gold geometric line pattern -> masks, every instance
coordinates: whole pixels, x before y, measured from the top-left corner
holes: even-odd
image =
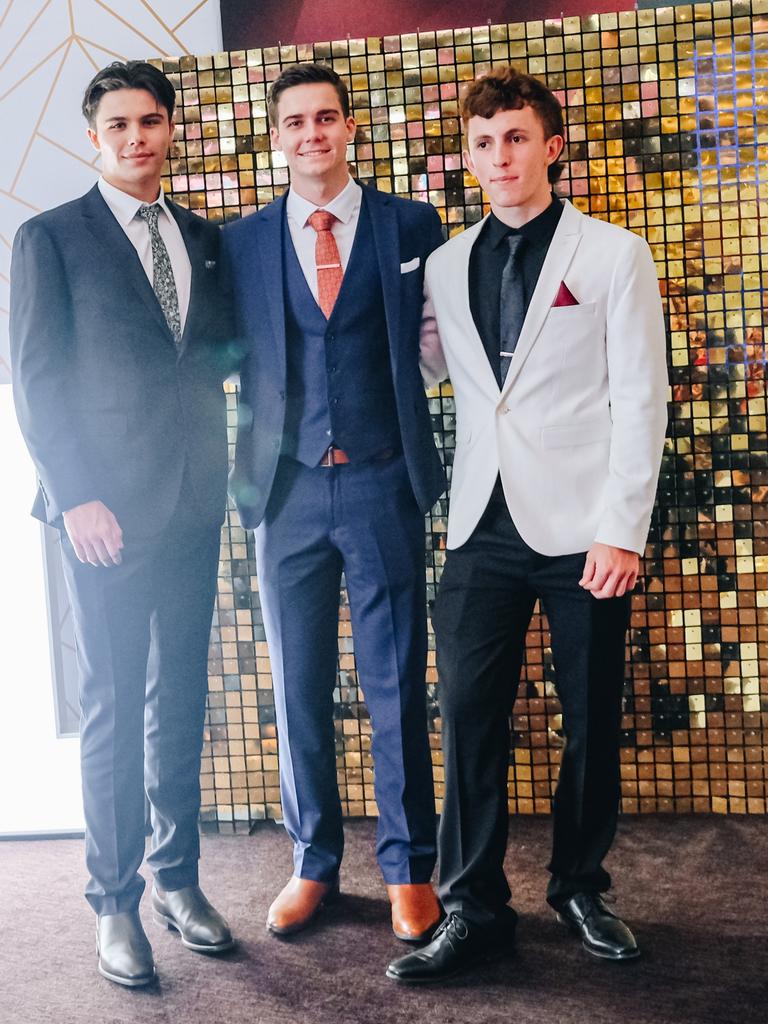
[[[5,371],[6,375],[10,376],[10,365],[5,359],[0,356],[0,367]]]
[[[167,25],[160,17],[158,13],[154,10],[147,0],[140,0],[143,7],[149,11],[149,12],[161,26],[174,40],[186,55],[187,51],[183,43],[175,34],[172,28]]]
[[[2,28],[3,23],[4,23],[13,3],[13,0],[8,0],[8,2],[5,10],[0,18],[0,28]]]
[[[37,22],[42,16],[54,0],[48,0],[29,24],[21,36],[12,47],[7,57],[0,64],[0,72],[17,50],[24,40],[32,30]]]
[[[201,8],[205,6],[208,0],[201,0],[185,17],[174,26],[173,27],[175,33],[178,29],[194,16]]]
[[[103,52],[120,60],[125,61],[128,59],[125,55],[112,50],[106,46],[82,35],[78,35],[78,40],[81,44],[85,44],[96,47]]]
[[[40,208],[16,195],[10,191],[4,189],[0,189],[0,195],[2,195],[12,199],[16,202],[27,207],[35,213],[41,212]],[[0,234],[0,242],[4,243],[10,250],[12,247],[11,242],[7,240],[4,236]]]
[[[165,57],[169,56],[167,51],[160,48],[157,42],[152,40],[148,37],[138,30],[138,28],[120,15],[101,0],[94,0],[95,3],[124,25],[143,40],[150,46],[155,46],[161,51],[157,56]],[[187,53],[186,47],[183,53]]]
[[[60,50],[72,42],[73,37],[67,37],[60,44],[38,63],[15,82],[15,84],[0,96],[0,102],[2,101],[13,92],[29,78],[33,75]]]
[[[99,71],[99,66],[85,46],[83,44],[82,37],[74,36],[75,40],[78,46],[87,59],[93,66],[95,71]]]
[[[94,161],[87,160],[75,152],[71,150],[62,144],[50,138],[38,131],[37,136],[38,138],[55,147],[91,169],[99,158],[98,153]]]
[[[11,186],[11,192],[15,190],[30,152],[38,131],[47,111],[48,105],[54,93],[66,61],[66,58],[71,48],[72,42],[71,39],[67,45],[67,49],[60,63],[51,86],[33,130],[32,135],[26,148],[23,157]]]

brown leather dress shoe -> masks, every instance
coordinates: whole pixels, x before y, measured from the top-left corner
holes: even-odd
[[[430,883],[387,885],[387,891],[392,907],[392,925],[394,933],[397,938],[407,942],[423,942],[430,938],[442,917],[441,907]]]
[[[274,934],[280,936],[290,935],[303,929],[309,924],[323,905],[337,896],[339,892],[338,878],[331,884],[293,876],[270,906],[267,921],[267,929]]]

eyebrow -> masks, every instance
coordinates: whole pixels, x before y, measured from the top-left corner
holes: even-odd
[[[342,112],[335,108],[328,108],[317,111],[312,115],[308,116],[322,116],[330,114],[339,114]],[[300,119],[308,115],[301,113],[287,114],[280,120],[283,122],[294,119]]]
[[[512,127],[503,132],[503,136],[514,135],[523,135],[527,136],[529,134],[529,130],[521,128],[516,128]],[[475,136],[473,141],[475,142],[488,140],[494,137],[491,133],[484,133]]]
[[[111,123],[115,121],[123,121],[131,119],[128,115],[122,114],[117,114],[110,117],[106,118],[106,123]],[[150,118],[157,118],[162,119],[162,112],[154,111],[146,114],[140,115],[140,120],[146,120]]]

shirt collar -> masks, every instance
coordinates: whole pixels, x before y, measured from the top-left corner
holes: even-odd
[[[344,188],[333,200],[321,207],[300,196],[293,188],[289,189],[286,204],[286,213],[288,217],[302,228],[306,226],[309,216],[317,210],[322,209],[332,214],[343,223],[348,223],[359,210],[362,199],[362,190],[357,182],[350,176]]]
[[[512,228],[505,224],[491,212],[489,216],[486,231],[487,244],[492,248],[496,247],[511,234],[520,234],[527,242],[539,246],[544,246],[550,243],[562,212],[562,203],[553,193],[551,203],[544,211],[518,229]]]
[[[105,201],[120,224],[124,229],[135,218],[138,211],[143,205],[150,205],[126,193],[107,182],[102,176],[98,181],[98,187]],[[169,215],[162,186],[159,191],[158,198],[154,201],[166,215]]]

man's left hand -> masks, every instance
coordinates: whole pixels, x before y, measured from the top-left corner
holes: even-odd
[[[636,552],[595,542],[587,553],[584,570],[579,585],[591,592],[594,598],[603,599],[622,596],[634,589],[639,569],[639,556]]]

